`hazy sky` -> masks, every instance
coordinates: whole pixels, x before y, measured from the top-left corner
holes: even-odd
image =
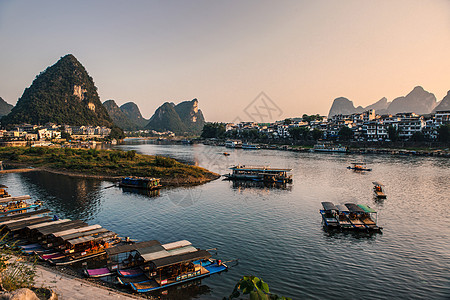
[[[39,73],[66,54],[73,53],[95,80],[102,102],[113,98],[118,105],[131,101],[137,103],[144,117],[149,118],[158,106],[167,101],[178,102],[197,98],[207,121],[231,121],[238,117],[245,120],[249,106],[259,106],[257,97],[263,91],[272,101],[270,106],[278,108],[267,121],[316,113],[327,115],[334,98],[342,96],[349,98],[356,105],[366,106],[386,96],[390,102],[395,97],[405,95],[418,85],[435,94],[438,100],[442,99],[450,88],[450,0],[418,0],[260,1],[222,1],[204,0],[182,1],[70,1],[0,0],[0,96],[13,105]]]

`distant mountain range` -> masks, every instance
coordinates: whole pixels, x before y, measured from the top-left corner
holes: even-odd
[[[205,120],[201,110],[198,107],[198,99],[194,99],[191,101],[186,101],[182,102],[177,105],[173,103],[166,102],[157,109],[149,121],[145,128],[161,132],[169,130],[179,135],[183,135],[187,134],[192,135],[197,135],[201,133]]]
[[[3,117],[1,121],[3,125],[28,123],[33,124],[44,124],[50,122],[58,124],[77,125],[106,126],[112,128],[114,124],[101,102],[92,78],[88,74],[86,70],[82,65],[73,55],[70,54],[63,57],[56,63],[48,68],[37,76],[30,87],[25,89],[24,93],[19,99],[16,105],[9,114]]]
[[[148,122],[148,120],[144,119],[141,114],[138,107],[135,103],[129,102],[119,107],[114,100],[106,100],[103,104],[112,120],[116,125],[124,130],[131,131],[143,129]]]
[[[381,115],[384,114],[391,114],[412,112],[423,115],[431,113],[437,110],[446,110],[450,109],[450,91],[441,101],[437,102],[434,94],[425,91],[422,87],[418,86],[405,96],[395,98],[392,102],[388,102],[386,98],[383,98],[373,104],[366,107],[359,106],[355,107],[352,101],[343,97],[337,98],[334,100],[329,112],[328,117],[329,117],[339,114],[348,115],[354,113],[360,113],[371,109],[375,109],[376,113]]]
[[[11,111],[14,106],[8,103],[0,97],[0,118],[10,113]]]

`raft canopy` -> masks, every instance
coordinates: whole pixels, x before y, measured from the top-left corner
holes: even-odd
[[[196,252],[192,252],[173,256],[166,257],[158,259],[152,261],[156,268],[160,268],[170,266],[176,264],[182,263],[189,262],[201,259],[207,259],[211,257],[211,255],[208,251],[204,250],[197,250]]]
[[[84,243],[92,241],[96,242],[104,239],[113,237],[117,235],[116,233],[109,231],[108,232],[101,234],[97,236],[86,236],[75,239],[74,239],[67,241],[67,243],[73,246],[75,245]]]
[[[321,202],[322,205],[325,211],[329,211],[336,210],[337,212],[338,208],[331,202]]]
[[[365,212],[362,208],[357,205],[353,203],[346,203],[345,205],[349,210],[350,212],[359,213],[363,213]]]
[[[384,186],[382,183],[378,182],[371,182],[376,186]]]
[[[160,245],[160,242],[156,240],[152,240],[148,241],[138,242],[137,243],[125,245],[121,245],[105,249],[108,256],[119,255],[117,254],[125,253],[133,251],[144,248],[147,248],[156,245]]]
[[[341,212],[349,212],[349,210],[345,205],[341,204],[337,205],[336,206],[338,211]]]
[[[36,229],[42,227],[51,226],[49,225],[54,225],[71,221],[70,219],[64,219],[60,220],[51,220],[51,221],[39,224],[31,225],[32,226],[27,226],[27,229],[30,230]]]
[[[366,205],[360,204],[356,205],[359,206],[362,210],[363,208],[364,212],[369,213],[376,213],[376,211],[368,206]]]
[[[81,232],[88,231],[96,229],[102,228],[102,226],[98,224],[93,225],[89,226],[74,229],[70,229],[58,232],[53,233],[51,234],[55,237],[58,237],[70,234]]]

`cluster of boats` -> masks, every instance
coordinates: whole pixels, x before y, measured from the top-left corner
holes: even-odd
[[[0,228],[1,234],[7,237],[1,241],[1,247],[17,247],[23,254],[35,255],[41,260],[57,266],[71,265],[77,262],[83,262],[95,258],[104,263],[104,267],[99,269],[85,269],[85,275],[91,277],[101,277],[115,274],[119,283],[128,286],[136,292],[148,292],[207,276],[227,270],[228,266],[219,260],[212,259],[209,251],[196,248],[188,241],[184,240],[171,243],[163,244],[156,240],[141,242],[132,242],[129,238],[123,239],[113,232],[97,224],[91,226],[80,220],[60,219],[55,216],[51,217],[52,212],[48,208],[29,211],[11,211],[0,216]]]
[[[319,210],[322,217],[322,221],[324,228],[334,230],[347,231],[345,230],[372,232],[381,232],[382,228],[377,225],[377,212],[373,209],[366,205],[350,203],[335,205],[331,202],[322,202],[323,209]]]

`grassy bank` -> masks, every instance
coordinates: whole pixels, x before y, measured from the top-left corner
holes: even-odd
[[[174,159],[157,156],[142,155],[138,154],[134,151],[120,151],[85,149],[34,147],[4,147],[0,149],[0,159],[7,163],[19,164],[63,174],[94,177],[105,179],[114,179],[126,176],[141,176],[161,178],[161,182],[165,185],[173,185],[196,184],[203,183],[218,178],[218,175],[200,167],[186,165],[178,162]]]

